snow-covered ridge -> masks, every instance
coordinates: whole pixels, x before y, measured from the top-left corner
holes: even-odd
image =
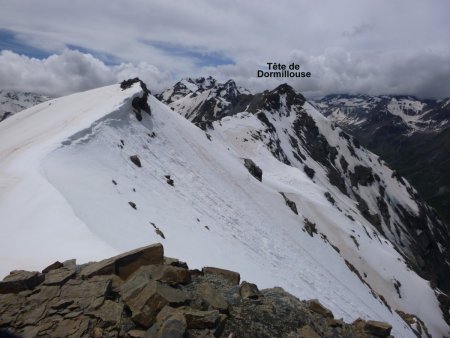
[[[123,105],[129,105],[131,97],[140,93],[140,87],[136,86],[127,91],[122,91],[119,86],[114,85],[45,102],[26,110],[7,119],[0,124],[0,211],[1,225],[0,274],[4,275],[12,269],[22,266],[37,269],[45,262],[51,261],[59,251],[64,259],[79,256],[86,260],[118,252],[92,234],[87,227],[77,216],[72,208],[47,180],[42,170],[42,160],[59,147],[65,139],[90,127],[94,122],[115,111],[120,110]]]
[[[400,180],[374,155],[356,144],[353,139],[331,124],[300,96],[285,87],[253,97],[240,112],[209,121],[214,128],[204,132],[152,96],[147,99],[152,115],[143,114],[141,122],[136,119],[131,104],[135,97],[143,94],[139,85],[123,90],[117,85],[77,94],[44,103],[0,123],[0,217],[2,221],[0,242],[1,270],[4,274],[11,268],[38,269],[57,259],[79,257],[86,261],[159,241],[163,242],[168,256],[181,256],[192,263],[192,267],[219,266],[242,272],[242,278],[257,282],[262,287],[281,286],[300,298],[317,298],[333,311],[336,317],[377,319],[391,323],[395,337],[412,337],[413,331],[394,310],[399,310],[419,316],[435,336],[446,335],[449,329],[443,318],[434,292],[429,283],[409,268],[405,257],[398,252],[399,240],[405,240],[404,256],[408,254],[408,241],[414,242],[397,207],[414,220],[421,207],[408,183]],[[381,186],[392,223],[380,217],[379,229],[366,217],[381,212],[376,200]],[[244,158],[252,159],[262,170],[262,181],[255,179],[244,166]],[[141,167],[136,166],[129,158],[135,154],[140,158]],[[344,179],[344,187],[337,176],[330,176],[330,171]],[[371,175],[359,167],[372,167]],[[395,220],[401,235],[397,234]]]

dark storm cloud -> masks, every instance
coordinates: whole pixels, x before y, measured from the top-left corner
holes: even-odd
[[[59,0],[20,0],[3,3],[0,15],[0,32],[7,32],[0,47],[25,56],[4,53],[0,54],[0,88],[36,85],[36,89],[46,88],[47,92],[68,92],[117,81],[119,76],[142,72],[156,89],[162,88],[185,76],[214,75],[220,79],[235,78],[240,84],[253,90],[267,89],[283,81],[258,79],[255,72],[268,62],[299,62],[302,68],[313,73],[313,78],[289,82],[307,95],[316,96],[332,93],[385,93],[440,97],[449,96],[450,32],[450,2],[446,0],[416,1],[401,0],[355,1],[318,0],[314,2],[303,0],[214,1],[135,0],[125,3],[117,0],[77,1]],[[70,67],[67,62],[82,62],[88,62],[89,67]],[[69,49],[76,49],[83,53],[69,59]],[[60,89],[64,74],[67,83]],[[84,69],[87,73],[76,73]],[[45,86],[39,86],[42,80]]]

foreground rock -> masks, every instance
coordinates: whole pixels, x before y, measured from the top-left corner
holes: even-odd
[[[357,320],[352,325],[335,318],[332,313],[316,300],[301,301],[279,288],[261,290],[254,284],[240,281],[240,273],[208,266],[200,270],[189,270],[185,263],[163,256],[163,248],[159,243],[128,252],[102,261],[79,266],[72,261],[54,263],[41,272],[14,271],[0,283],[0,336],[39,337],[148,337],[323,337],[389,337],[391,325],[381,322]]]

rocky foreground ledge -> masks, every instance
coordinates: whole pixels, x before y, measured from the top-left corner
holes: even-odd
[[[302,337],[306,338],[327,337],[390,337],[391,325],[382,322],[357,320],[350,325],[334,318],[332,313],[316,300],[301,301],[280,288],[259,290],[255,284],[240,281],[240,273],[208,266],[200,270],[189,270],[187,264],[176,259],[164,257],[162,244],[156,244],[128,252],[99,262],[77,265],[75,261],[55,262],[41,272],[13,271],[0,284],[0,337],[161,337]]]

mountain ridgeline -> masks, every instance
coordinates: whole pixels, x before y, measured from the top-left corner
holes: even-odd
[[[385,159],[389,165],[410,181],[426,201],[435,208],[446,223],[450,225],[450,177],[448,173],[450,169],[450,98],[439,100],[423,100],[408,96],[379,96],[357,95],[330,95],[314,102],[316,106],[324,115],[354,136],[367,148]]]
[[[410,183],[397,172],[390,170],[382,159],[363,148],[358,140],[348,134],[334,123],[316,115],[316,109],[300,94],[287,84],[282,84],[273,90],[253,95],[238,86],[231,80],[222,85],[212,78],[184,79],[158,96],[160,100],[210,134],[214,134],[214,129],[221,129],[230,116],[243,122],[251,115],[260,121],[260,127],[253,130],[242,142],[258,141],[264,144],[276,159],[288,165],[304,170],[312,181],[325,183],[335,187],[340,193],[356,203],[357,210],[372,227],[363,226],[369,236],[378,237],[378,233],[389,240],[406,260],[408,265],[421,276],[446,293],[450,293],[450,281],[448,277],[450,254],[449,248],[450,238],[449,229],[430,206],[423,199]],[[423,128],[432,126],[438,130],[444,126],[445,119],[438,121],[434,115],[424,114],[422,119],[409,128]],[[335,198],[331,192],[326,193],[328,200],[350,218],[354,218]],[[395,121],[402,119],[392,114],[391,120],[381,122],[386,126],[390,125],[397,129]],[[412,116],[415,105],[411,104],[408,116]],[[374,101],[373,106],[384,105],[383,101]],[[364,140],[370,144],[369,139],[374,136],[368,135]],[[366,118],[378,119],[377,117],[367,114]],[[441,301],[448,302],[442,294]],[[387,136],[386,145],[390,142]]]
[[[59,98],[28,109],[0,123],[0,173],[2,180],[0,211],[2,234],[0,238],[1,273],[5,274],[13,269],[37,270],[54,259],[66,260],[76,256],[85,263],[157,242],[162,242],[168,256],[185,258],[195,270],[205,266],[216,266],[241,273],[242,279],[256,282],[262,288],[281,287],[299,299],[316,298],[337,317],[347,322],[366,323],[357,318],[390,323],[394,337],[440,337],[449,335],[449,230],[407,180],[389,168],[381,158],[364,148],[358,141],[325,117],[300,94],[285,84],[255,95],[229,81],[223,84],[211,78],[184,79],[155,98],[139,79]],[[107,304],[117,309],[118,319],[138,315],[139,309],[118,308],[125,295],[112,293],[117,299]],[[48,285],[39,285],[38,290],[26,290],[18,297],[45,298]],[[21,282],[29,273],[13,273],[3,280],[8,285]],[[22,332],[28,322],[9,317],[8,323]],[[29,329],[45,332],[40,315]],[[34,313],[42,308],[37,301],[27,308]],[[85,314],[74,308],[77,312],[65,312],[71,319]],[[83,283],[75,273],[67,284]],[[175,316],[181,320],[191,309],[183,310]],[[52,312],[49,320],[66,318]],[[254,313],[252,306],[244,309],[246,314]],[[280,300],[280,294],[274,294],[274,301]],[[20,250],[19,241],[28,249]]]

